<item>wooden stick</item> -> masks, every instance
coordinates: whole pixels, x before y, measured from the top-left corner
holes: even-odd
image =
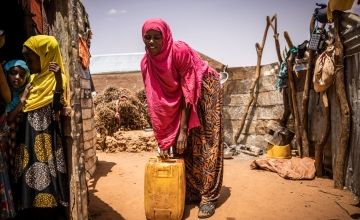
[[[295,57],[292,53],[287,60],[288,74],[288,82],[290,89],[290,94],[292,103],[293,117],[294,115],[295,130],[297,150],[300,157],[302,157],[302,146],[301,137],[302,139],[301,132],[301,123],[300,125],[298,106],[296,96],[296,91],[295,84],[293,76],[293,71],[292,69]]]
[[[221,70],[222,72],[226,72],[227,68],[228,70],[228,65],[224,65],[223,63]]]
[[[293,65],[295,58],[294,54],[290,54],[287,61],[288,77],[288,84],[290,88],[289,95],[290,93],[292,107],[292,111],[294,118],[295,127],[296,143],[299,156],[302,157],[302,146],[301,125],[298,108],[296,93],[295,83],[293,77]],[[284,32],[284,37],[290,49],[294,46],[287,31]]]
[[[284,110],[282,118],[280,120],[280,125],[284,127],[286,127],[288,120],[290,116],[293,112],[292,108],[292,104],[291,97],[289,93],[289,88],[288,86],[284,88],[281,89],[284,91],[282,91],[284,107]]]
[[[313,52],[312,50],[308,50],[309,54],[308,61],[308,68],[305,76],[305,80],[303,93],[302,98],[302,105],[301,118],[300,118],[302,126],[301,128],[302,136],[302,151],[303,149],[302,155],[305,157],[309,157],[309,151],[308,130],[308,108],[309,98],[310,84],[312,80],[313,70],[312,66],[313,62]]]
[[[283,91],[282,91],[284,107],[284,112],[282,117],[280,121],[280,125],[284,127],[285,127],[292,112],[292,108],[290,102],[291,104],[291,99],[289,93],[289,89],[287,86],[286,88],[282,88]],[[276,49],[277,54],[280,65],[283,61],[281,54],[280,47],[279,39],[279,35],[277,31],[277,15],[275,14],[271,19],[270,23],[272,30],[273,28],[274,36],[273,34],[274,37]]]
[[[343,54],[343,46],[340,37],[340,14],[337,12],[334,13],[335,25],[334,29],[335,31],[335,63],[336,67],[335,74],[335,78],[336,94],[339,101],[340,106],[341,118],[341,127],[340,140],[339,144],[336,148],[335,160],[333,174],[334,184],[335,188],[342,189],[344,185],[345,179],[345,161],[346,153],[348,146],[349,137],[350,131],[350,113],[348,101],[346,96],[346,92],[344,82],[344,77]]]
[[[234,143],[237,143],[245,123],[246,118],[250,107],[254,99],[254,91],[259,79],[260,75],[261,65],[261,61],[263,50],[265,44],[268,31],[269,27],[270,27],[271,23],[269,16],[267,16],[266,20],[267,22],[262,41],[261,45],[260,46],[258,42],[255,45],[257,53],[257,61],[256,72],[255,70],[256,75],[255,78],[250,87],[250,94],[248,102],[244,109],[244,113],[242,119],[241,119],[239,128],[234,137]]]
[[[315,149],[315,159],[316,175],[319,177],[323,176],[323,153],[324,147],[328,139],[330,132],[330,114],[328,98],[326,91],[325,92],[320,94],[322,108],[324,109],[326,124],[325,132],[320,141],[316,144]]]
[[[280,65],[283,61],[281,54],[279,39],[279,35],[277,31],[277,14],[273,15],[273,16],[270,21],[266,21],[269,22],[272,29],[274,33],[273,37],[274,37],[276,49],[277,54]],[[269,18],[268,16],[267,18]]]
[[[313,50],[308,49],[308,68],[305,76],[304,91],[303,89],[302,102],[301,120],[302,128],[301,126],[302,138],[302,147],[303,153],[302,151],[304,157],[308,157],[310,156],[309,149],[310,149],[308,137],[308,108],[309,100],[310,82],[311,84],[313,74],[314,54]],[[313,15],[310,21],[310,33],[313,33],[315,26],[314,28],[315,22],[314,17]]]
[[[284,37],[286,41],[289,48],[289,51],[293,46],[294,48],[294,46],[290,37],[287,31],[284,32]]]

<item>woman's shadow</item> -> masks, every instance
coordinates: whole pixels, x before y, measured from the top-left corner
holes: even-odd
[[[220,196],[217,202],[216,207],[217,208],[221,207],[221,205],[225,203],[230,196],[231,194],[231,188],[226,186],[222,186],[220,193]],[[197,204],[189,204],[191,205],[186,205],[184,211],[183,218],[181,219],[187,219],[190,215],[190,210],[197,207],[199,205]]]

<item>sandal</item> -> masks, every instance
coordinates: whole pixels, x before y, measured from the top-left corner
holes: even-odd
[[[201,204],[199,207],[198,217],[201,218],[208,218],[212,216],[215,212],[215,204],[213,203],[209,203],[205,204]]]

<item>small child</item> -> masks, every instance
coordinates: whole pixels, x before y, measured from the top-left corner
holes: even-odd
[[[12,121],[17,114],[21,110],[22,106],[18,104],[24,104],[23,102],[25,101],[27,94],[23,94],[29,80],[30,75],[30,71],[28,67],[25,62],[26,61],[20,60],[10,60],[4,65],[4,69],[6,74],[8,83],[11,91],[12,97],[11,101],[6,107],[6,111],[8,114],[8,120]],[[11,114],[11,113],[16,113],[12,115]],[[16,110],[18,111],[13,111]],[[11,115],[12,117],[9,116]]]
[[[14,182],[15,174],[15,160],[17,141],[17,135],[19,125],[22,119],[22,108],[27,96],[28,92],[28,88],[30,84],[27,87],[28,81],[29,83],[30,71],[24,60],[10,60],[4,65],[4,69],[11,92],[11,100],[6,106],[7,122],[8,130],[9,128],[8,145],[6,150],[7,160],[9,171],[10,179]]]

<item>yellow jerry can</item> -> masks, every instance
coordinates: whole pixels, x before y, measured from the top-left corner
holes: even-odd
[[[179,220],[182,218],[185,204],[185,192],[186,188],[185,177],[185,167],[184,160],[180,158],[175,158],[161,159],[159,156],[150,158],[146,165],[145,169],[144,192],[144,203],[146,218],[150,220]]]

